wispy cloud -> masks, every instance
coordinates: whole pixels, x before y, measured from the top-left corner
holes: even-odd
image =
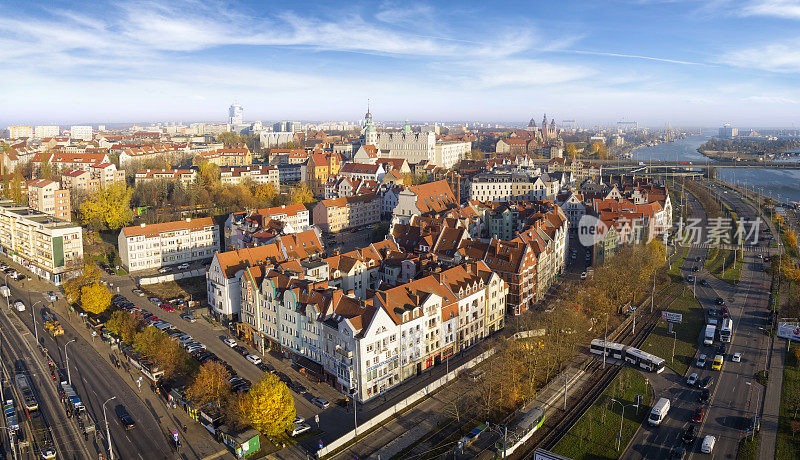
[[[657,57],[609,52],[604,52],[583,50],[563,49],[561,52],[576,54],[599,56],[623,58],[630,59],[634,59],[667,63],[685,65],[706,66],[710,64],[699,62],[689,61],[673,59]]]
[[[763,70],[772,72],[789,73],[800,73],[800,40],[794,40],[790,41],[778,42],[760,46],[734,50],[728,52],[722,55],[720,62],[736,66],[741,67]]]
[[[800,19],[800,0],[755,0],[745,6],[740,10],[740,14],[744,16],[763,16],[787,19]]]

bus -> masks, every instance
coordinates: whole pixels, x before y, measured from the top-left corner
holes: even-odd
[[[592,339],[590,346],[591,353],[615,359],[621,359],[635,367],[652,372],[660,373],[664,370],[665,360],[659,357],[643,351],[631,346],[603,340],[604,339]]]
[[[733,330],[733,322],[731,318],[725,318],[722,322],[719,333],[721,342],[731,342]]]

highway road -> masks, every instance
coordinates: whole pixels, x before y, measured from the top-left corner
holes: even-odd
[[[7,279],[11,292],[10,302],[21,299],[27,307],[24,312],[11,311],[25,326],[20,328],[27,337],[34,334],[31,306],[35,305],[33,315],[36,319],[39,338],[59,367],[65,369],[64,345],[75,338],[77,340],[68,347],[71,379],[74,387],[102,434],[101,448],[105,451],[105,428],[102,404],[114,395],[116,399],[106,404],[106,413],[116,458],[135,459],[159,459],[174,458],[174,451],[167,442],[151,409],[134,392],[111,365],[93,349],[73,327],[82,327],[75,316],[70,320],[56,312],[65,333],[55,338],[42,328],[42,307],[51,308],[45,293],[27,291],[18,281]],[[115,412],[116,405],[122,405],[130,412],[137,425],[131,430],[125,430],[118,421]],[[61,307],[55,311],[65,311],[64,300],[58,300]],[[64,411],[59,408],[61,420],[65,419]],[[50,379],[49,370],[46,377]],[[98,458],[95,453],[92,458]]]
[[[709,375],[714,381],[710,387],[711,395],[703,421],[697,425],[697,439],[687,447],[687,459],[698,454],[702,437],[712,435],[718,439],[713,453],[716,458],[734,458],[747,420],[758,412],[763,387],[752,378],[756,371],[764,368],[768,341],[762,330],[768,319],[767,305],[770,281],[756,253],[747,253],[739,284],[734,286],[717,279],[703,270],[692,272],[691,266],[703,264],[696,261],[699,256],[703,261],[707,248],[691,247],[682,270],[684,280],[692,273],[707,281],[708,285],[691,284],[705,310],[716,306],[717,296],[724,299],[734,322],[734,334],[726,353],[722,371],[710,371],[710,362],[717,353],[718,338],[712,346],[699,345],[698,354],[706,354],[709,362],[704,369],[697,368],[695,361],[687,373],[696,372],[701,380]],[[670,451],[681,444],[681,437],[699,403],[701,390],[687,386],[684,376],[675,375],[672,371],[651,378],[656,398],[664,396],[671,399],[672,407],[666,420],[658,428],[642,427],[623,458],[667,458]],[[755,212],[733,197],[723,197],[725,201],[738,212],[740,217],[750,220],[755,218]],[[690,199],[689,203],[694,215],[701,210],[695,200]],[[742,354],[742,363],[733,363],[730,357],[737,352]],[[760,251],[769,252],[763,246]],[[702,337],[698,337],[698,343],[702,343]]]

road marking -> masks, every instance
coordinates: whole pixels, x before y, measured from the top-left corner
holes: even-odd
[[[230,451],[226,450],[221,450],[221,451],[203,458],[200,460],[212,460],[216,458],[220,457],[228,453]]]

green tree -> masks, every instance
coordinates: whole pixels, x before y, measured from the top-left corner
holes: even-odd
[[[98,283],[94,283],[81,288],[80,302],[85,311],[96,314],[100,314],[108,308],[111,302],[113,295],[106,287]]]
[[[100,187],[89,194],[81,206],[79,214],[82,224],[94,230],[116,230],[130,223],[133,219],[133,213],[130,206],[131,198],[133,191],[123,183],[115,183],[104,187]]]
[[[42,179],[52,180],[55,176],[54,168],[47,159],[41,163],[39,170],[39,178]]]
[[[227,147],[241,143],[247,141],[246,136],[244,139],[238,134],[231,132],[224,132],[217,135],[216,138],[217,142],[221,142]]]
[[[293,399],[285,383],[281,382],[277,376],[266,372],[263,378],[251,388],[242,401],[241,408],[244,418],[256,429],[268,436],[275,436],[280,434],[291,427],[296,414]]]

